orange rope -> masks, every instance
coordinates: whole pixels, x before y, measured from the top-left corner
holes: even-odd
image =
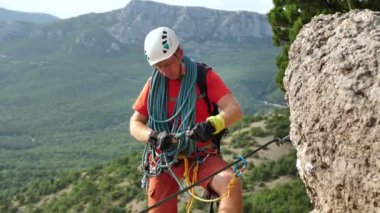
[[[204,199],[195,195],[194,191],[194,187],[189,190],[189,193],[191,196],[188,203],[187,202],[186,212],[189,213],[194,202],[194,199],[198,200],[202,202],[213,202],[218,201],[227,196],[228,197],[233,186],[234,187],[235,185],[237,180],[237,176],[235,174],[234,176],[230,181],[228,186],[226,192],[221,195],[220,197],[213,199]],[[191,185],[196,182],[197,182],[198,177],[199,163],[197,162],[193,169],[193,171],[192,178],[189,177],[189,165],[187,157],[183,155],[180,155],[179,158],[184,160],[184,167],[185,165],[184,175],[187,186]]]

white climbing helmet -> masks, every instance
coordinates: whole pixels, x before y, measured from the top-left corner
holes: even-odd
[[[156,64],[161,61],[165,60],[169,58],[174,54],[177,49],[179,45],[179,40],[177,36],[173,30],[167,27],[158,27],[148,33],[145,39],[144,45],[144,49],[146,57],[148,61],[151,66]]]

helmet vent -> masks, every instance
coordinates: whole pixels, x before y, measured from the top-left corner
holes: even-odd
[[[163,41],[162,40],[163,51],[162,49],[163,53],[164,53],[168,52],[166,51],[170,49],[170,46],[167,40],[167,31],[163,31],[162,33],[162,37]]]
[[[165,31],[163,31],[162,35],[162,39],[166,39],[167,37],[167,32]]]

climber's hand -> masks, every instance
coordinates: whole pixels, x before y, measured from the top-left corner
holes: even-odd
[[[204,142],[209,141],[212,135],[215,131],[215,129],[213,125],[209,122],[199,122],[201,123],[197,123],[192,129],[187,132],[187,135],[191,138],[195,140]]]
[[[159,148],[163,151],[167,150],[171,145],[171,144],[176,142],[174,135],[170,133],[164,132],[160,132],[152,131],[149,136],[148,142],[153,145]]]

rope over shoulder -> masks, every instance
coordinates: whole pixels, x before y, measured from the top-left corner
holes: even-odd
[[[151,88],[148,97],[148,113],[149,115],[148,126],[155,131],[160,132],[166,132],[175,134],[175,138],[177,139],[177,143],[172,145],[169,149],[163,152],[158,152],[154,146],[149,144],[146,145],[142,158],[142,164],[146,170],[142,181],[142,185],[146,185],[145,181],[147,177],[153,176],[157,176],[162,172],[170,168],[177,160],[180,153],[188,156],[195,152],[197,148],[195,141],[186,136],[186,129],[195,126],[195,115],[196,91],[197,69],[196,62],[184,55],[183,62],[186,69],[186,73],[182,78],[181,84],[179,92],[172,116],[168,118],[168,111],[167,107],[168,101],[168,91],[167,89],[168,79],[156,70],[152,71]],[[153,162],[155,168],[151,168],[149,159]]]

